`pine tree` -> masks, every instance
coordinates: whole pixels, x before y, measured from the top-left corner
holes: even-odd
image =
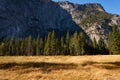
[[[44,44],[45,44],[42,38],[40,38],[40,54],[41,56],[44,52]]]
[[[65,48],[64,43],[64,37],[61,37],[60,42],[60,49],[61,53],[60,51],[61,55],[64,55]]]
[[[101,37],[98,42],[99,51],[101,51],[98,53],[104,54],[108,54],[109,53],[106,45],[103,39]]]
[[[23,39],[21,39],[21,43],[20,50],[20,55],[23,56],[25,55],[25,48],[26,50],[25,44],[25,40]]]
[[[95,37],[94,36],[93,42],[94,54],[95,55],[97,53],[98,49],[98,45]]]
[[[9,44],[9,50],[10,56],[14,56],[16,53],[16,48],[15,50],[16,46],[15,48],[15,42],[14,37],[12,37]]]
[[[75,32],[73,38],[75,39],[73,40],[74,46],[74,50],[75,48],[74,54],[78,56],[79,55],[81,54],[81,49],[80,45],[82,45],[80,43],[81,39],[77,32]]]
[[[36,51],[36,45],[37,47],[36,41],[37,40],[33,39],[32,44],[32,56],[37,56]]]
[[[70,40],[70,36],[69,32],[67,32],[66,39],[66,53],[69,54],[70,52],[69,48]]]
[[[7,52],[9,51],[8,46],[9,48],[8,44],[8,40],[6,38],[2,40],[4,41],[1,42],[0,49],[0,55],[5,56],[11,55]]]
[[[93,43],[93,47],[96,48],[97,48],[97,42],[95,37],[94,36]]]
[[[83,32],[81,32],[80,35],[80,41],[79,39],[80,43],[79,41],[80,45],[79,43],[80,47],[80,54],[83,55],[85,54],[86,42],[85,36]]]
[[[71,40],[70,44],[71,42],[70,49],[70,53],[73,55],[80,55],[80,49],[79,40],[78,33],[76,31],[71,39]]]
[[[101,36],[98,42],[99,49],[100,48],[102,48],[106,46],[103,39],[102,40]]]
[[[48,35],[45,45],[44,51],[44,55],[49,56],[47,55],[51,54],[51,32],[49,32]]]
[[[108,46],[109,48],[110,54],[120,54],[120,31],[119,31],[117,26],[113,26],[113,31],[109,36]]]
[[[26,45],[27,49],[26,48],[27,51],[26,52],[28,56],[32,56],[33,52],[33,50],[32,41],[33,41],[32,36],[30,36],[26,39],[27,47]]]
[[[74,55],[79,55],[79,50],[78,52],[79,48],[78,39],[78,34],[79,33],[75,32],[73,37],[73,41],[74,51]]]
[[[40,54],[40,36],[38,35],[36,42],[36,55],[39,56]]]
[[[20,49],[21,43],[21,39],[19,39],[15,41],[16,48],[15,46],[16,50],[16,56],[22,55],[21,54]]]
[[[86,41],[85,48],[85,55],[93,55],[94,52],[93,43],[89,41]]]
[[[50,43],[51,49],[51,55],[55,55],[56,53],[56,41],[55,32],[53,31],[51,35],[51,45]]]
[[[70,39],[69,50],[70,48],[70,55],[74,55],[73,52],[74,54],[74,50],[73,39],[73,35]]]
[[[58,39],[56,39],[56,55],[60,55],[61,51],[60,49],[61,45],[60,44],[60,40]]]

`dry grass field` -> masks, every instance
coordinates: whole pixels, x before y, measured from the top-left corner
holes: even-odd
[[[116,55],[112,56],[103,55],[105,56],[56,56],[52,57],[48,56],[34,57],[0,57],[0,80],[120,80],[120,56]]]

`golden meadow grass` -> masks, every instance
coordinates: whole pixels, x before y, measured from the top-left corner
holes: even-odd
[[[116,55],[113,55],[109,56],[106,55],[102,56],[49,56],[31,57],[0,57],[0,80],[120,80],[120,56]]]

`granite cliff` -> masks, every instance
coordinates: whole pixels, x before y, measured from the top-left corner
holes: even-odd
[[[63,2],[58,2],[59,5],[70,13],[72,17],[73,21],[75,21],[75,23],[79,25],[87,34],[93,41],[94,37],[95,37],[97,41],[101,38],[103,38],[106,42],[108,39],[108,34],[112,32],[112,26],[114,25],[118,25],[119,27],[120,23],[120,16],[118,15],[107,13],[104,8],[103,8],[101,4],[97,3],[80,4],[75,4],[67,1]]]
[[[112,25],[120,25],[120,16],[118,15],[107,13],[101,4],[96,3],[80,4],[75,4],[67,1],[61,2],[55,2],[51,0],[0,0],[0,39],[5,38],[5,37],[9,38],[13,36],[16,38],[26,37],[30,35],[34,36],[32,37],[37,37],[38,33],[39,34],[44,37],[50,31],[54,30],[57,34],[58,36],[61,35],[65,35],[68,30],[71,34],[76,31],[86,33],[91,39],[91,40],[95,37],[97,40],[98,41],[101,36],[106,42],[108,38],[108,36],[107,35],[112,32]]]

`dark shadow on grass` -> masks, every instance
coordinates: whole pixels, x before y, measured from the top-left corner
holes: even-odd
[[[19,67],[32,68],[39,68],[44,72],[51,72],[52,70],[56,70],[65,69],[66,70],[70,69],[74,69],[78,66],[74,64],[66,64],[58,63],[54,63],[40,62],[32,62],[20,63],[16,63],[12,62],[14,63],[4,63],[0,64],[0,69],[8,69],[13,68],[19,66]]]
[[[119,69],[120,69],[120,62],[106,62],[101,64],[103,64],[103,66],[102,67],[106,69],[112,70]],[[106,65],[105,66],[105,64],[106,64]],[[108,65],[107,66],[107,64],[108,64]]]
[[[91,66],[104,69],[111,70],[120,69],[120,62],[96,62],[92,61],[88,61],[82,64],[83,67],[87,66]]]

